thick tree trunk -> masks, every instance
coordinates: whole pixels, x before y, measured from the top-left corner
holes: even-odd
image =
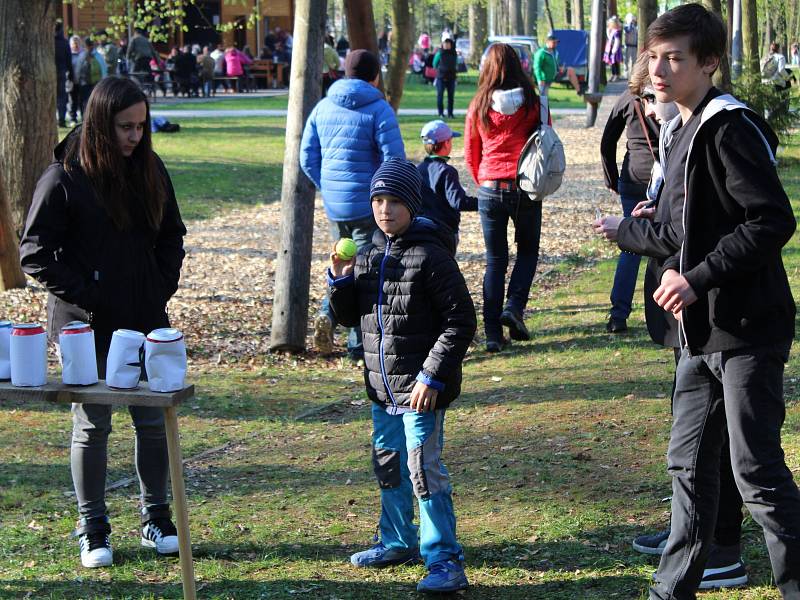
[[[564,5],[565,27],[569,28],[572,24],[572,6],[570,0],[564,0]]]
[[[12,287],[24,287],[25,281],[19,266],[17,244],[37,180],[50,161],[56,140],[56,80],[53,53],[53,36],[55,21],[55,0],[5,0],[0,3],[0,102],[0,211],[0,290]]]
[[[574,29],[579,30],[584,30],[584,25],[585,18],[584,11],[583,0],[572,0],[572,24]]]
[[[656,0],[638,0],[638,51],[642,52],[645,47],[647,30],[649,26],[658,16],[658,5]]]
[[[743,49],[743,72],[754,76],[758,74],[760,70],[759,65],[759,45],[757,4],[756,0],[741,0],[742,6],[742,27]]]
[[[372,2],[364,2],[360,0],[344,0],[344,9],[347,19],[350,46],[351,50],[360,49],[366,49],[378,55],[378,48],[374,16]]]
[[[470,65],[475,68],[479,66],[481,55],[483,50],[487,43],[487,7],[485,4],[471,3],[469,7],[469,17],[470,43],[471,53],[469,59]]]
[[[619,16],[617,9],[617,0],[606,0],[607,10],[607,17],[615,16]]]
[[[286,123],[285,152],[281,200],[280,239],[276,273],[270,348],[274,350],[304,351],[308,324],[309,293],[314,209],[315,187],[302,171],[299,164],[300,143],[305,122],[321,95],[320,74],[322,69],[323,39],[325,32],[326,0],[295,0],[294,51],[290,75],[289,108]]]
[[[17,236],[14,230],[12,216],[9,203],[7,202],[2,179],[2,170],[0,170],[0,292],[14,288],[23,288],[26,284],[24,274],[21,270]]]
[[[602,97],[600,93],[600,82],[603,69],[602,62],[602,49],[605,24],[603,17],[603,0],[592,0],[591,9],[591,30],[589,38],[588,90],[585,95],[587,102],[586,127],[593,127],[596,121],[599,105]]]
[[[713,79],[714,85],[718,88],[726,92],[732,92],[730,65],[729,57],[730,47],[728,48],[721,58],[719,67],[714,74]],[[722,11],[721,0],[703,0],[703,5],[711,12],[717,14],[724,23],[724,18]]]
[[[528,35],[529,35],[535,38],[538,36],[538,0],[527,0],[526,5],[526,28]]]
[[[403,92],[408,61],[411,52],[413,41],[413,30],[408,0],[392,0],[392,19],[393,27],[392,46],[387,75],[386,90],[387,100],[397,113]]]

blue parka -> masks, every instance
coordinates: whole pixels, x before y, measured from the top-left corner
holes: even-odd
[[[369,190],[371,178],[381,163],[389,157],[406,157],[400,131],[394,112],[380,91],[367,82],[359,79],[340,79],[329,88],[328,95],[315,106],[305,126],[302,139],[300,159],[301,168],[321,191],[327,216],[331,221],[351,221],[363,219],[372,215]]]

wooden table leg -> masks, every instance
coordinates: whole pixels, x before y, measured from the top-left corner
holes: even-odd
[[[179,543],[179,554],[184,595],[184,600],[196,600],[196,593],[186,497],[176,410],[174,406],[164,408],[169,460],[169,466]]]

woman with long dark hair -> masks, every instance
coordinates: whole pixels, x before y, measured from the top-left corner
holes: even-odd
[[[522,319],[538,260],[542,210],[541,203],[532,201],[516,186],[517,164],[522,147],[540,123],[540,102],[531,79],[524,71],[516,51],[509,45],[498,43],[489,48],[480,74],[477,92],[469,107],[465,129],[465,160],[473,178],[479,186],[478,198],[479,210],[486,248],[486,268],[483,284],[483,312],[487,352],[499,352],[505,344],[502,327],[507,325],[511,339],[526,340],[531,337]],[[505,308],[503,302],[509,255],[507,231],[509,218],[514,224],[517,255],[508,286]]]
[[[107,355],[113,330],[123,328],[145,332],[170,325],[165,305],[177,289],[183,257],[184,228],[168,172],[152,149],[149,102],[138,86],[128,79],[112,77],[101,80],[89,99],[82,125],[71,132],[55,149],[55,158],[37,184],[21,244],[21,262],[24,271],[45,285],[49,292],[47,307],[49,339],[57,342],[61,326],[73,320],[89,321],[94,330],[99,375],[104,379]],[[108,436],[111,430],[111,406],[73,403],[71,470],[78,502],[79,519],[77,532],[84,567],[109,566],[112,560],[105,496]],[[136,433],[136,467],[141,489],[141,543],[163,555],[178,552],[177,532],[171,520],[167,494],[168,459],[163,414],[161,408],[129,407]]]

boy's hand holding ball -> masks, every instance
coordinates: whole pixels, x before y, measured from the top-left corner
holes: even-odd
[[[342,238],[335,243],[333,254],[331,254],[331,269],[332,275],[336,278],[349,275],[353,270],[355,262],[355,257],[357,253],[357,247],[354,241],[349,238]]]

